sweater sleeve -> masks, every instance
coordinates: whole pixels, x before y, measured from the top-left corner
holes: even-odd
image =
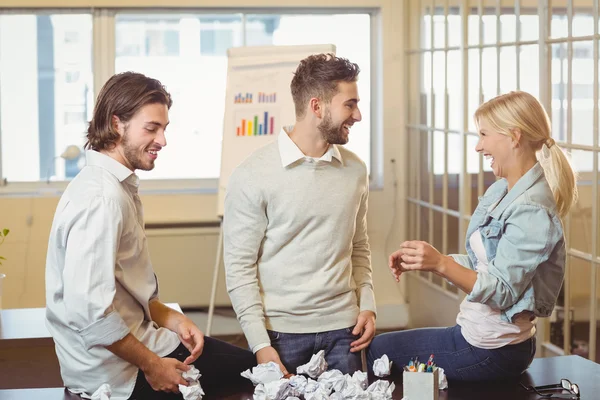
[[[375,299],[372,280],[372,271],[369,242],[367,232],[367,220],[368,198],[369,189],[367,176],[365,190],[361,197],[360,205],[356,217],[356,224],[355,233],[353,239],[352,258],[353,277],[357,286],[357,293],[359,300],[359,307],[360,311],[372,311],[376,313]]]
[[[265,325],[263,305],[258,282],[257,265],[259,250],[264,237],[267,225],[266,204],[259,191],[242,169],[238,168],[230,177],[225,198],[223,227],[224,235],[224,259],[227,289],[237,316],[251,349],[261,344],[271,344]]]

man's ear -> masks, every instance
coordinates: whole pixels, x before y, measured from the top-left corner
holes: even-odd
[[[314,97],[310,99],[309,104],[309,111],[310,111],[315,114],[316,117],[321,118],[322,118],[323,110],[320,99]]]
[[[115,115],[113,115],[111,119],[111,122],[113,130],[117,132],[121,136],[123,136],[125,131],[125,125],[120,119],[120,118]]]

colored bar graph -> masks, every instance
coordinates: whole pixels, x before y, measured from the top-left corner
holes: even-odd
[[[238,93],[234,95],[234,103],[237,104],[242,104],[244,103],[249,104],[253,103],[253,94],[248,92],[243,94],[242,93]]]
[[[276,101],[276,94],[275,92],[271,93],[259,92],[258,95],[258,103],[275,103]]]
[[[236,127],[236,136],[253,136],[270,135],[274,134],[275,127],[274,126],[275,118],[265,111],[266,112],[259,112],[252,116],[250,113],[245,113],[245,118],[238,119],[239,122]]]

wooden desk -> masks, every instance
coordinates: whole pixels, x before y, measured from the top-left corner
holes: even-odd
[[[34,308],[30,309],[14,309],[0,310],[0,389],[45,388],[57,388],[63,386],[58,360],[55,352],[54,343],[45,325],[45,308]],[[168,303],[169,307],[181,312],[179,305],[175,303]],[[29,397],[33,399],[37,397]]]
[[[590,400],[600,398],[600,364],[594,363],[579,356],[563,356],[557,357],[535,359],[530,368],[522,377],[521,381],[526,384],[540,385],[558,383],[561,378],[567,378],[581,387],[581,400]],[[473,384],[450,382],[448,390],[440,391],[440,400],[529,400],[540,399],[537,395],[527,392],[516,382],[505,382]],[[33,400],[37,399],[52,400],[68,400],[79,399],[60,388],[45,389],[0,390],[0,400]],[[230,388],[224,388],[220,392],[207,393],[203,400],[244,400],[252,398],[253,389],[250,383],[246,389],[235,392]],[[393,398],[402,400],[402,386],[401,377],[395,377],[396,387]]]

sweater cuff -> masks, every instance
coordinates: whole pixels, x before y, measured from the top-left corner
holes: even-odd
[[[266,329],[261,321],[260,323],[254,323],[243,327],[244,332],[248,342],[249,348],[254,349],[260,345],[264,344],[271,345],[270,339]]]
[[[360,311],[371,311],[377,314],[376,307],[375,297],[371,286],[363,286],[358,289],[359,301],[359,305]]]
[[[252,352],[255,354],[260,350],[267,347],[271,346],[271,344],[269,343],[262,343],[257,345],[252,348]]]
[[[89,350],[95,346],[108,346],[124,338],[124,337],[131,332],[116,309],[102,318],[83,329],[79,333],[82,338],[87,350]]]

